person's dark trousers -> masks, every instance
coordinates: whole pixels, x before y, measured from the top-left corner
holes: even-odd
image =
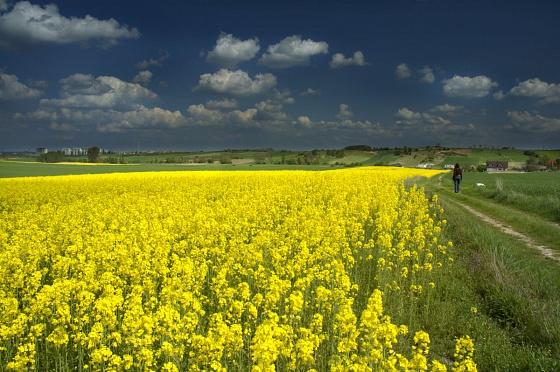
[[[460,186],[461,178],[458,177],[453,179],[454,183],[454,192],[457,193],[460,191]]]

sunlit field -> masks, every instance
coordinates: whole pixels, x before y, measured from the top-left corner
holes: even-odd
[[[406,319],[421,307],[430,312],[430,296],[452,259],[448,252],[454,245],[441,237],[446,222],[436,198],[429,200],[421,189],[404,187],[405,178],[436,175],[437,171],[395,168],[362,168],[326,171],[163,172],[0,179],[0,369],[77,370],[251,370],[255,371],[296,370],[372,371],[381,370],[477,370],[473,354],[476,341],[465,335],[457,335],[455,350],[445,357],[431,355],[429,334],[395,318]],[[384,299],[398,299],[395,314],[384,311]]]

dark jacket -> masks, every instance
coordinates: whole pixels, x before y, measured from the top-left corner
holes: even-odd
[[[453,179],[462,179],[462,169],[459,167],[453,169]]]

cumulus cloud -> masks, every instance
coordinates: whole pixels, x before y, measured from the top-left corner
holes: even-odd
[[[435,81],[435,76],[432,69],[428,66],[425,66],[419,70],[418,71],[419,76],[419,80],[424,83],[431,84]]]
[[[207,54],[207,61],[221,66],[231,68],[237,66],[239,63],[253,59],[260,49],[258,38],[243,40],[236,38],[231,34],[221,33],[216,42],[214,49]]]
[[[395,70],[395,74],[398,79],[406,79],[410,77],[411,75],[411,71],[407,64],[406,63],[402,63],[398,65]]]
[[[256,119],[263,121],[271,121],[278,122],[285,121],[289,116],[283,111],[283,107],[282,103],[277,101],[271,100],[266,100],[259,102],[254,106],[257,110],[257,114]]]
[[[297,119],[297,124],[298,124],[305,127],[309,127],[312,123],[311,119],[307,116],[303,115],[305,116],[299,116]]]
[[[513,96],[530,97],[540,98],[541,103],[560,103],[560,84],[550,83],[545,82],[536,77],[522,82],[510,90],[509,94]]]
[[[209,125],[224,126],[232,124],[236,124],[246,127],[262,128],[283,127],[290,123],[289,115],[284,110],[284,104],[291,103],[287,96],[290,92],[280,92],[276,91],[268,99],[258,102],[252,107],[247,108],[243,110],[238,108],[237,101],[233,100],[210,101],[205,104],[200,104],[190,105],[187,110],[190,115],[188,119],[190,123],[198,125]]]
[[[40,96],[42,92],[39,90],[28,86],[20,82],[16,75],[1,73],[0,71],[0,100],[14,100],[29,99],[36,98]]]
[[[444,80],[443,85],[443,90],[445,95],[451,97],[474,98],[481,98],[487,96],[493,88],[497,87],[499,85],[487,77],[483,75],[473,77],[461,76],[455,75],[453,78]]]
[[[152,72],[148,70],[144,70],[139,72],[138,73],[132,80],[132,82],[137,84],[144,85],[144,86],[149,85],[153,76]]]
[[[316,89],[308,88],[307,89],[299,93],[300,96],[316,96],[321,94],[320,90]]]
[[[348,105],[342,107],[343,117],[335,120],[328,120],[314,121],[307,115],[300,115],[294,118],[284,111],[284,104],[274,97],[258,102],[254,106],[243,109],[230,109],[224,108],[220,105],[212,107],[211,103],[190,105],[187,109],[188,114],[187,122],[192,125],[225,127],[230,126],[237,126],[247,128],[256,128],[279,132],[315,130],[319,133],[327,133],[353,135],[358,132],[362,135],[388,135],[390,131],[382,127],[379,123],[368,120],[354,120],[350,118]]]
[[[53,99],[42,99],[40,104],[47,105],[64,107],[99,108],[127,107],[135,105],[142,104],[143,102],[155,99],[157,95],[148,89],[138,84],[125,82],[115,77],[109,76],[103,76],[95,77],[91,75],[78,73],[65,78],[60,81],[61,87],[61,98]]]
[[[472,124],[461,124],[453,122],[447,117],[440,116],[429,113],[415,112],[405,107],[401,107],[395,115],[396,123],[400,128],[409,130],[412,129],[432,134],[442,135],[466,133],[475,130],[475,126]]]
[[[113,117],[110,122],[97,125],[97,130],[103,132],[121,132],[125,130],[155,127],[160,127],[177,128],[185,124],[185,119],[180,111],[172,111],[160,108],[159,107],[149,108],[142,106],[140,106],[131,111],[119,112],[114,111],[109,113]]]
[[[168,59],[170,55],[169,54],[166,50],[160,50],[159,52],[159,56],[155,58],[150,58],[142,61],[136,64],[136,67],[139,69],[144,70],[150,67],[155,66],[160,66],[162,65],[164,61]]]
[[[206,126],[210,125],[217,126],[225,126],[229,124],[239,124],[245,126],[259,126],[259,123],[255,120],[259,109],[253,108],[249,108],[245,110],[240,110],[238,109],[232,110],[214,109],[210,108],[203,104],[196,105],[190,105],[187,110],[190,115],[188,119],[189,123],[196,125],[202,125]]]
[[[554,118],[543,116],[542,115],[525,111],[508,111],[507,116],[510,121],[510,123],[505,126],[506,128],[523,132],[538,133],[547,133],[556,132],[560,133],[560,118]]]
[[[361,51],[356,51],[352,56],[347,58],[341,53],[337,53],[333,55],[331,60],[329,64],[331,68],[335,69],[344,67],[349,66],[364,66],[367,64],[364,56]]]
[[[232,71],[225,69],[221,69],[217,72],[212,74],[209,73],[201,75],[196,89],[202,89],[220,93],[241,96],[245,96],[261,94],[270,90],[276,85],[277,81],[275,76],[269,73],[256,75],[253,79],[245,72],[241,70]]]
[[[282,104],[292,104],[295,102],[295,98],[292,96],[290,91],[288,90],[279,91],[278,89],[274,88],[272,95],[273,100],[274,100]]]
[[[229,99],[225,98],[227,99],[217,100],[211,100],[206,103],[206,107],[210,108],[211,109],[221,109],[225,110],[234,109],[238,107],[238,102],[234,99]]]
[[[262,64],[272,68],[284,68],[301,65],[308,65],[312,56],[322,54],[328,53],[328,44],[322,41],[318,42],[310,39],[302,40],[300,35],[295,35],[285,38],[278,43],[269,46],[266,53],[260,58],[259,62]]]
[[[310,128],[322,132],[326,132],[330,134],[341,135],[349,135],[349,138],[355,138],[355,133],[359,133],[362,136],[392,136],[392,131],[383,127],[380,123],[369,120],[360,120],[344,119],[342,120],[335,120],[331,121],[327,120],[315,121],[311,122]]]
[[[494,99],[498,100],[499,101],[503,100],[506,96],[502,90],[499,90],[493,94]]]
[[[399,109],[395,116],[398,119],[409,123],[418,120],[422,118],[422,114],[414,112],[411,110],[405,107]]]
[[[339,106],[339,110],[337,116],[340,119],[349,119],[353,117],[353,113],[350,108],[349,105],[345,104],[340,104]]]
[[[0,48],[19,48],[30,45],[44,43],[60,44],[81,43],[91,40],[99,40],[105,45],[114,45],[118,39],[140,37],[137,29],[122,25],[114,19],[103,20],[87,15],[82,18],[73,17],[68,18],[61,15],[57,6],[53,4],[43,6],[31,4],[27,1],[22,1],[15,4],[14,8],[0,16]]]
[[[44,107],[38,110],[28,113],[16,113],[13,118],[39,121],[49,123],[49,127],[54,130],[76,130],[80,129],[89,130],[96,130],[100,132],[122,132],[130,130],[162,128],[177,128],[187,124],[186,119],[180,111],[172,111],[157,107],[149,108],[142,105],[138,105],[132,109],[122,111],[111,109],[91,109],[56,107]]]
[[[450,115],[454,115],[462,112],[463,110],[463,106],[454,105],[446,104],[448,103],[440,105],[434,106],[431,110],[430,108],[430,112],[438,113]]]

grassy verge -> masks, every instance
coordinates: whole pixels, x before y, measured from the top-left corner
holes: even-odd
[[[560,172],[505,173],[484,173],[470,172],[465,174],[462,187],[462,193],[486,201],[493,201],[502,205],[508,205],[513,208],[535,214],[552,221],[560,222]],[[443,176],[441,184],[445,190],[453,190],[451,176]],[[476,187],[476,183],[483,183],[485,187]]]
[[[475,359],[481,371],[505,370],[510,371],[551,371],[560,369],[560,266],[546,259],[513,238],[496,231],[465,211],[445,202],[445,196],[442,200],[448,222],[446,237],[455,242],[454,261],[438,280],[439,286],[421,303],[410,324],[411,330],[422,329],[428,331],[432,339],[432,354],[440,356],[453,355],[453,338],[468,334],[474,338],[476,345]],[[395,320],[409,323],[409,312],[405,314],[395,314]],[[397,306],[391,299],[386,299],[389,312]]]
[[[545,245],[553,249],[560,251],[560,226],[539,216],[529,212],[519,210],[510,206],[504,205],[494,201],[479,197],[468,195],[463,193],[455,194],[448,190],[440,188],[436,188],[438,193],[452,199],[468,205],[489,216],[495,218],[508,224],[518,231],[530,236],[537,242]]]

